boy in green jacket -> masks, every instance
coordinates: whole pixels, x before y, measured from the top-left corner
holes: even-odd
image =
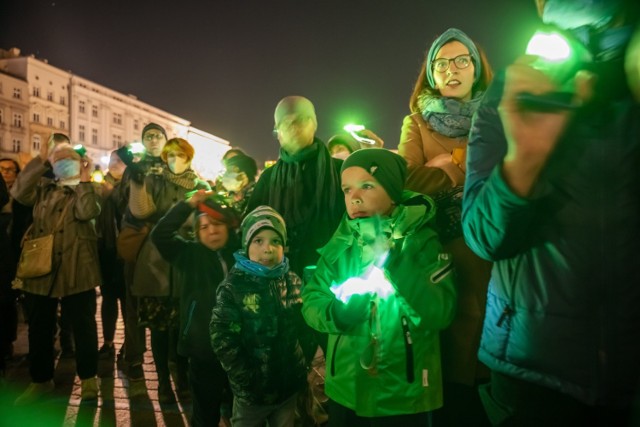
[[[329,243],[320,250],[321,258],[313,277],[303,289],[303,315],[308,324],[319,331],[329,333],[325,391],[330,398],[329,411],[330,425],[388,425],[421,426],[428,425],[429,412],[442,406],[439,331],[445,328],[453,318],[456,297],[449,256],[441,252],[441,245],[432,226],[435,210],[432,200],[420,194],[402,191],[406,176],[406,163],[403,158],[385,149],[368,149],[354,152],[344,162],[341,173],[347,213]]]

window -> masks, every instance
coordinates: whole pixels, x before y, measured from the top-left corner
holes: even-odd
[[[40,135],[35,134],[33,137],[33,150],[40,150],[41,140],[41,139]]]
[[[134,120],[134,130],[139,130],[139,124],[138,120]]]
[[[122,137],[123,136],[114,134],[113,137],[113,148],[116,148],[120,146],[122,142]]]
[[[53,92],[48,92],[47,95],[47,100],[49,101],[53,101],[54,97],[54,96]]]
[[[66,97],[64,96],[60,96],[60,104],[64,106],[65,104],[66,106]]]
[[[98,143],[98,130],[96,129],[92,129],[92,144],[97,145]]]
[[[4,110],[0,109],[0,124],[4,123],[3,122],[3,111]]]
[[[33,122],[39,123],[40,121],[40,115],[37,113],[33,113]]]
[[[18,99],[22,99],[22,92],[21,88],[14,88],[13,93],[13,98]]]
[[[16,153],[20,152],[21,142],[19,139],[14,139],[13,142],[13,152]]]
[[[97,118],[98,116],[98,106],[94,105],[92,107],[92,117],[93,117]]]
[[[19,128],[23,127],[22,126],[22,114],[14,113],[13,116],[13,126]]]
[[[59,128],[61,129],[65,129],[66,124],[65,121],[60,121],[59,124]]]
[[[79,141],[81,142],[85,142],[85,126],[83,125],[79,125]]]
[[[122,114],[118,113],[114,113],[113,116],[113,123],[119,125],[123,124],[122,123]]]
[[[53,127],[53,118],[49,117],[47,119],[47,125],[51,127]]]
[[[40,88],[38,87],[33,87],[33,96],[40,97]]]
[[[86,108],[85,101],[79,101],[79,113],[85,114],[84,113],[86,112],[85,109]]]

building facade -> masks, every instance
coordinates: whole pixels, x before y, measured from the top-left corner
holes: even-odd
[[[141,131],[148,122],[158,123],[166,129],[169,138],[177,136],[187,139],[196,146],[196,157],[193,162],[194,168],[206,178],[213,179],[219,172],[221,155],[230,148],[228,142],[211,134],[193,127],[189,121],[138,100],[134,95],[126,95],[53,66],[33,56],[21,56],[19,49],[0,50],[0,76],[2,84],[0,96],[0,156],[14,158],[22,163],[37,155],[41,144],[46,143],[52,132],[68,134],[73,144],[83,144],[95,165],[106,168],[111,151],[123,145],[141,141]]]

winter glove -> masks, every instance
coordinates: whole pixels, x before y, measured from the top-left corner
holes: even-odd
[[[368,317],[370,313],[370,303],[372,295],[368,293],[366,294],[355,294],[351,296],[347,304],[337,299],[335,299],[331,307],[331,313],[335,323],[341,330],[347,330],[365,321]]]
[[[133,164],[127,166],[127,170],[129,174],[130,179],[134,182],[141,185],[144,183],[145,176],[145,172],[141,166],[137,163],[131,163]]]
[[[122,162],[128,167],[129,167],[134,164],[134,156],[133,154],[127,146],[122,146],[116,150],[116,153]]]

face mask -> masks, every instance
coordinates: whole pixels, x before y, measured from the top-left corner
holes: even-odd
[[[223,175],[222,180],[222,184],[224,188],[228,191],[233,192],[238,192],[242,187],[242,181],[238,180],[237,178],[239,174],[232,172],[228,172]]]
[[[53,167],[53,171],[55,176],[58,180],[68,180],[71,178],[79,178],[80,170],[80,162],[76,160],[70,159],[61,159],[54,163]]]
[[[176,157],[168,160],[168,166],[173,173],[178,175],[181,174],[186,171],[189,167],[190,163],[187,161],[183,159]]]

